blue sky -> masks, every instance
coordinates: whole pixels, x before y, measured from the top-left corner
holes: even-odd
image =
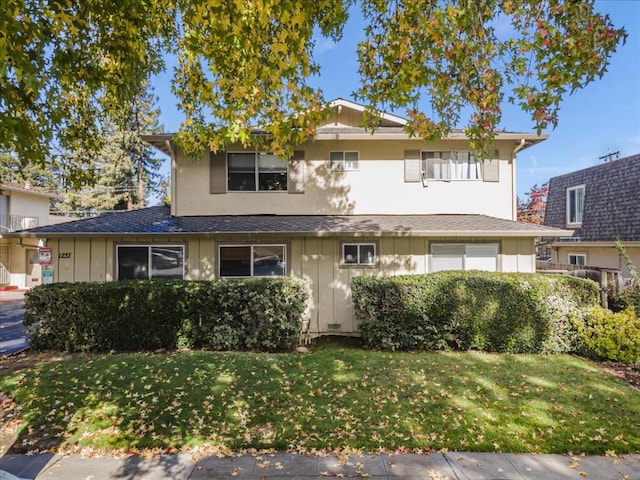
[[[640,152],[640,0],[598,0],[595,5],[598,12],[609,14],[616,27],[624,26],[628,33],[627,42],[613,55],[608,71],[603,78],[595,81],[587,87],[565,98],[561,106],[557,129],[544,131],[550,135],[549,139],[520,153],[517,160],[517,195],[522,196],[535,184],[541,185],[552,177],[601,163],[600,157],[610,152],[620,151],[620,158]],[[357,90],[359,83],[356,45],[363,35],[362,22],[355,14],[345,27],[343,39],[336,44],[329,40],[319,38],[316,47],[316,59],[321,67],[320,76],[312,79],[312,85],[321,87],[327,100],[340,97],[352,100],[352,92]],[[160,120],[167,132],[176,132],[184,116],[176,108],[177,101],[170,91],[169,75],[162,75],[153,81],[159,101],[161,112]],[[526,114],[505,102],[502,124],[509,131],[527,132],[535,130],[533,124]],[[171,63],[168,67],[169,74],[172,69]],[[400,115],[404,112],[394,112]]]

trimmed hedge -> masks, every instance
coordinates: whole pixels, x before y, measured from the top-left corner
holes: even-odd
[[[25,295],[25,313],[23,322],[33,334],[30,343],[35,350],[48,349],[73,352],[135,351],[178,348],[183,347],[222,350],[257,350],[266,351],[291,350],[299,341],[302,317],[310,294],[308,284],[303,280],[291,277],[249,279],[233,281],[200,281],[162,280],[103,283],[60,283],[36,287]]]
[[[430,274],[389,277],[355,277],[351,284],[355,314],[365,343],[368,347],[395,350],[477,350],[518,353],[557,352],[575,351],[578,346],[576,323],[583,320],[590,310],[598,304],[599,290],[594,282],[569,276],[554,276],[537,274],[449,271]]]

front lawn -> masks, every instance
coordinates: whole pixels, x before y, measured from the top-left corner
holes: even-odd
[[[28,367],[11,367],[12,360],[4,360],[0,390],[13,400],[3,411],[4,429],[16,419],[23,421],[11,451],[73,450],[79,448],[127,451],[146,448],[177,449],[216,447],[235,450],[252,448],[300,451],[329,448],[351,448],[366,451],[412,449],[593,454],[640,452],[640,393],[585,360],[567,355],[502,355],[479,353],[391,353],[367,351],[332,344],[306,354],[219,353],[198,351],[161,354],[129,354],[65,356]]]

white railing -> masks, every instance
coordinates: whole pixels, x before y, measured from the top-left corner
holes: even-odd
[[[0,245],[0,285],[5,285],[10,283],[10,264],[9,245]]]
[[[4,232],[10,232],[38,227],[39,225],[39,218],[37,217],[17,215],[0,215],[0,236]]]

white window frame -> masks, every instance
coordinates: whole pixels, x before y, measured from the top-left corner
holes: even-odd
[[[482,181],[482,162],[474,157],[470,151],[421,151],[423,179],[433,181]],[[429,164],[432,164],[433,175],[429,175]],[[464,170],[463,175],[457,175],[457,172]],[[436,166],[440,167],[436,174]]]
[[[287,182],[286,188],[282,190],[260,190],[260,185],[259,181],[260,177],[259,159],[261,155],[274,155],[269,152],[245,151],[231,151],[226,153],[226,191],[232,193],[236,192],[245,193],[257,192],[262,193],[280,193],[288,191],[289,171],[287,162],[279,158],[283,165],[284,171],[279,173],[285,173],[286,184]],[[253,154],[254,158],[254,172],[255,190],[233,190],[229,189],[229,174],[230,166],[229,155],[233,155],[236,154]]]
[[[329,156],[330,171],[359,171],[359,151],[330,151]],[[347,154],[355,154],[356,159],[347,160],[346,157]],[[332,157],[340,155],[341,153],[342,159],[335,159]]]
[[[153,271],[152,264],[152,250],[155,248],[180,248],[182,251],[182,280],[185,276],[186,260],[185,249],[185,245],[177,244],[120,244],[116,246],[115,269],[116,267],[116,281],[120,281],[119,254],[119,249],[129,247],[144,248],[148,248],[148,272],[147,279],[153,279],[152,272]],[[154,278],[163,278],[162,276]]]
[[[287,244],[269,243],[237,243],[235,244],[222,244],[218,245],[217,272],[218,278],[259,278],[272,277],[268,276],[254,275],[254,247],[283,247],[283,255],[284,271],[283,275],[276,275],[280,277],[288,276],[287,259]],[[221,249],[227,247],[250,247],[250,276],[222,276],[221,271]]]
[[[375,267],[378,261],[377,244],[374,242],[345,242],[341,244],[341,253],[340,262],[341,266],[348,267]],[[364,246],[373,246],[373,260],[370,262],[365,262],[367,263],[360,262],[360,249]],[[345,247],[354,245],[357,249],[356,258],[356,262],[347,262],[346,260]]]
[[[566,222],[567,226],[578,226],[582,225],[584,213],[585,193],[586,193],[585,184],[576,186],[566,188]],[[582,208],[578,213],[577,204],[576,207],[576,221],[571,221],[571,192],[582,191]],[[579,219],[578,217],[579,212]],[[577,201],[577,195],[576,198]]]
[[[495,270],[485,270],[488,271],[500,272],[500,250],[501,246],[499,242],[431,242],[429,250],[430,255],[429,272],[444,271],[442,270],[434,270],[433,264],[434,258],[434,246],[447,246],[464,247],[464,252],[460,258],[461,259],[462,267],[461,271],[472,270],[467,268],[467,264],[471,262],[467,259],[472,258],[467,252],[469,246],[495,246],[496,250],[495,263]]]
[[[568,253],[567,256],[567,261],[569,265],[584,266],[588,265],[587,264],[587,254],[585,253]],[[571,261],[571,257],[573,257],[576,259],[576,263],[572,263]],[[578,258],[582,258],[583,263],[578,263],[577,260]]]

